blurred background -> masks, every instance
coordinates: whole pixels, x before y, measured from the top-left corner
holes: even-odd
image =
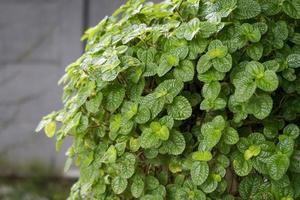
[[[85,46],[79,41],[84,30],[97,24],[104,16],[109,15],[127,0],[0,0],[0,199],[65,199],[73,180],[64,178],[63,169],[65,161],[65,151],[70,144],[66,142],[61,152],[55,152],[55,142],[47,137],[42,133],[35,133],[34,130],[42,116],[62,107],[61,103],[62,87],[57,85],[57,81],[64,73],[64,67],[80,56]]]

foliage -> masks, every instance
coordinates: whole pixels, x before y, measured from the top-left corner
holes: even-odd
[[[48,137],[56,136],[58,150],[65,138],[71,136],[74,142],[67,152],[68,157],[67,168],[73,160],[80,168],[80,178],[71,191],[69,199],[131,199],[135,198],[146,200],[175,199],[261,199],[288,200],[300,198],[300,149],[299,130],[300,96],[300,75],[298,69],[300,65],[300,0],[171,0],[156,4],[137,0],[131,0],[119,9],[110,17],[105,18],[96,26],[87,30],[82,38],[87,40],[86,51],[79,59],[67,67],[66,72],[60,82],[64,84],[63,109],[50,114],[43,119],[36,131],[44,128]]]

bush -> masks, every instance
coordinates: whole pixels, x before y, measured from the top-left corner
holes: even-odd
[[[300,0],[219,0],[215,1],[185,0],[166,1],[158,4],[146,3],[141,0],[131,0],[119,9],[110,17],[104,19],[96,26],[87,30],[82,38],[87,40],[86,51],[79,59],[67,67],[66,72],[60,82],[64,84],[63,109],[44,117],[37,130],[44,128],[49,137],[56,135],[58,149],[67,136],[73,137],[73,143],[67,153],[69,157],[66,167],[73,161],[80,167],[80,178],[71,190],[70,199],[132,199],[136,198],[145,200],[178,199],[261,199],[288,200],[300,198],[300,146],[299,134],[300,92],[300,20]],[[57,121],[61,124],[59,130],[55,131]]]

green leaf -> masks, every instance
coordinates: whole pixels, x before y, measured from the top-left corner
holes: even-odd
[[[212,62],[209,56],[205,54],[206,55],[201,56],[197,63],[197,72],[200,74],[202,74],[206,72],[211,68],[212,64]]]
[[[150,176],[146,176],[146,181],[145,179],[146,183],[146,186],[147,190],[153,190],[159,187],[159,182],[157,178],[153,176],[149,175]]]
[[[140,61],[141,61],[146,64],[150,64],[153,63],[155,56],[157,52],[157,50],[156,49],[152,47],[153,48],[145,49],[139,49],[137,53],[137,55]]]
[[[257,194],[260,190],[262,183],[263,185],[263,179],[262,181],[261,177],[252,175],[252,176],[245,177],[241,182],[239,186],[239,192],[240,196],[244,199],[254,199]]]
[[[242,36],[243,36],[242,39],[244,39],[240,42],[244,42],[249,41],[254,43],[259,42],[261,38],[261,34],[259,29],[251,24],[245,23],[240,26],[240,30],[239,31]],[[241,45],[243,46],[246,45],[242,43]]]
[[[216,70],[220,72],[225,72],[223,73],[230,71],[230,70],[232,66],[232,58],[230,54],[227,54],[225,57],[221,58],[216,58],[212,60],[213,65]]]
[[[172,54],[168,53],[164,53],[164,55],[163,53],[160,59],[160,63],[158,68],[157,69],[157,73],[159,77],[160,75],[160,77],[164,75],[171,70],[171,68],[178,65],[179,63],[179,58],[176,56]]]
[[[283,132],[284,134],[289,136],[293,138],[294,139],[295,139],[299,136],[300,132],[300,131],[299,127],[295,124],[288,124],[283,130]]]
[[[210,45],[209,45],[207,54],[210,60],[211,59],[219,58],[223,58],[227,55],[228,51],[227,47],[223,45],[221,41],[219,40],[214,40],[212,41],[211,41]]]
[[[186,144],[185,139],[181,133],[177,131],[171,131],[170,136],[168,140],[163,142],[162,146],[160,147],[159,152],[162,154],[178,155],[180,154],[184,151]]]
[[[198,161],[199,162],[194,162],[192,165],[191,172],[191,176],[192,180],[195,185],[199,185],[203,184],[208,177],[209,173],[209,167],[207,163],[206,162],[202,162]]]
[[[140,140],[136,138],[132,138],[134,137],[130,138],[129,145],[130,150],[133,152],[139,151],[138,150],[140,147]]]
[[[44,129],[46,136],[49,136],[47,137],[52,138],[54,135],[56,131],[56,122],[54,121],[53,121],[49,122],[49,123],[45,125]]]
[[[203,136],[203,139],[200,144],[201,148],[205,148],[202,150],[210,150],[216,145],[217,145],[220,140],[222,135],[222,131],[224,130],[225,126],[225,121],[223,117],[221,116],[217,116],[210,122],[208,122],[202,125],[201,128],[201,132]]]
[[[188,58],[192,60],[196,59],[197,57],[198,59],[198,55],[204,52],[208,44],[208,41],[200,37],[197,37],[193,39],[189,45],[189,54]]]
[[[90,100],[86,102],[86,108],[88,112],[95,113],[99,111],[99,107],[101,104],[103,97],[102,93],[98,93],[95,97]]]
[[[183,82],[179,81],[175,79],[168,79],[170,80],[166,80],[159,84],[157,88],[155,90],[155,94],[156,98],[162,97],[167,95],[171,95],[169,96],[172,97],[172,101],[174,97],[178,95],[183,88],[184,85]]]
[[[289,170],[296,173],[300,173],[300,164],[299,166],[300,160],[300,152],[299,150],[295,150],[292,155],[290,161],[290,165]]]
[[[138,110],[138,104],[134,102],[126,101],[123,104],[123,105],[121,109],[122,117],[123,115],[124,119],[129,120],[131,119],[137,114]]]
[[[104,104],[106,109],[111,112],[113,112],[117,109],[119,108],[123,101],[125,96],[125,88],[123,87],[119,84],[114,84],[108,87],[107,92],[105,95],[105,100]]]
[[[213,81],[219,81],[224,79],[225,75],[225,73],[220,72],[216,70],[213,68],[209,70],[203,74],[198,74],[198,79],[203,82],[205,83],[209,83]]]
[[[272,179],[277,180],[281,179],[285,174],[289,166],[290,161],[288,157],[284,154],[277,153],[270,157],[270,158],[267,163],[267,165],[268,173]]]
[[[293,153],[295,144],[294,140],[290,137],[285,135],[280,135],[279,137],[279,141],[276,146],[279,151],[284,154],[288,156],[289,158]]]
[[[117,115],[112,115],[111,117],[110,124],[110,128],[109,126],[110,131],[114,133],[118,132],[121,127],[123,119],[121,115],[119,114],[115,114]]]
[[[200,27],[200,20],[198,18],[194,18],[188,22],[186,28],[185,33],[184,31],[184,36],[186,40],[192,40],[199,30],[200,29],[199,25]]]
[[[174,124],[174,119],[170,116],[167,115],[163,117],[159,120],[159,122],[162,126],[163,125],[167,126],[169,129],[172,129]]]
[[[115,194],[120,194],[124,192],[126,188],[128,183],[126,179],[119,176],[118,176],[112,179],[111,187],[112,185],[112,190],[113,190]]]
[[[211,152],[207,151],[202,151],[204,152],[200,151],[196,151],[198,152],[194,152],[192,153],[192,157],[194,160],[201,161],[208,161],[212,159],[212,155]]]
[[[117,152],[115,146],[111,145],[104,154],[100,161],[104,163],[115,163],[117,156]]]
[[[256,81],[257,87],[267,92],[271,92],[277,89],[278,85],[279,85],[279,81],[277,76],[275,72],[271,70],[266,70],[264,73],[263,77],[256,79]]]
[[[131,192],[133,197],[137,198],[141,197],[142,194],[144,190],[144,182],[141,176],[137,175],[136,174],[133,178],[133,181],[131,187]]]
[[[252,77],[258,79],[262,78],[264,75],[264,70],[265,72],[264,65],[260,63],[255,61],[252,61],[248,63],[247,64],[245,69],[248,74]]]
[[[120,159],[119,158],[117,162],[117,167],[119,172],[119,176],[127,179],[131,177],[134,174],[135,170],[135,165],[136,159],[134,155],[130,153],[124,153]]]
[[[263,54],[263,45],[260,43],[254,43],[256,44],[252,44],[249,48],[248,47],[246,52],[247,54],[251,59],[259,61]]]
[[[252,168],[252,164],[250,160],[245,160],[243,154],[239,153],[234,157],[234,158],[232,162],[233,166],[233,168],[235,172],[238,176],[246,176],[251,172]]]
[[[251,159],[251,158],[259,155],[261,151],[261,150],[260,146],[255,145],[251,145],[244,153],[244,159],[247,160]]]
[[[283,11],[289,16],[295,19],[300,19],[300,2],[297,0],[288,0],[283,2]]]
[[[151,129],[149,128],[145,128],[147,129],[144,129],[141,136],[140,135],[141,147],[146,149],[149,148],[156,146],[160,144],[159,138],[154,134],[153,133]]]
[[[234,128],[230,127],[226,127],[222,137],[225,143],[229,145],[233,145],[237,143],[239,141],[239,137],[238,133]]]
[[[254,0],[238,0],[237,3],[237,7],[233,12],[236,18],[241,20],[253,18],[260,14],[261,10],[261,8],[258,2]]]
[[[184,120],[190,117],[192,113],[192,108],[189,102],[185,97],[181,96],[177,96],[176,98],[175,96],[173,103],[167,107],[168,115],[169,115],[174,118],[172,119],[179,120]]]
[[[140,124],[143,124],[150,120],[151,116],[151,113],[149,109],[145,107],[140,106],[138,110],[138,112],[136,116],[135,121]]]
[[[160,139],[165,141],[166,140],[169,138],[169,130],[167,126],[163,125],[162,125],[158,122],[151,122],[150,127],[153,133],[157,135],[156,136]]]
[[[237,0],[218,0],[220,1],[211,2],[214,3],[208,6],[207,5],[207,9],[205,12],[206,16],[205,18],[210,21],[215,22],[220,22],[222,17],[227,17],[236,7]]]
[[[218,81],[214,81],[214,82],[207,83],[203,85],[202,90],[202,96],[207,99],[214,100],[219,96],[221,89],[221,85]]]
[[[237,102],[244,102],[250,99],[254,93],[256,89],[256,83],[248,76],[244,73],[241,72],[237,74],[237,77],[240,77],[233,80],[233,83],[235,87],[234,98]]]
[[[271,97],[269,95],[265,94],[260,94],[252,97],[249,101],[246,109],[249,114],[253,114],[257,119],[263,119],[269,116],[272,110],[273,106],[273,101]]]
[[[179,66],[178,66],[174,69],[173,74],[176,79],[180,81],[187,82],[193,80],[194,74],[194,65],[191,61],[187,60],[183,60],[185,61],[180,62]]]
[[[287,58],[287,62],[288,66],[292,68],[296,68],[300,67],[300,54],[290,54]],[[300,4],[299,5],[300,7]]]

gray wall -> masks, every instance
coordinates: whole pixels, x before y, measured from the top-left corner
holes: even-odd
[[[55,173],[61,173],[65,159],[64,153],[70,142],[65,143],[62,151],[57,154],[54,149],[55,145],[54,141],[47,138],[41,133],[34,133],[34,129],[43,115],[61,107],[62,88],[56,84],[59,79],[64,73],[65,66],[77,58],[82,52],[82,45],[80,38],[85,25],[91,26],[96,24],[106,15],[111,14],[124,0],[93,0],[88,1],[80,0],[0,0],[0,174],[17,173],[21,174],[30,172],[34,173],[32,166],[43,166],[44,170]],[[83,8],[88,5],[88,9]]]

